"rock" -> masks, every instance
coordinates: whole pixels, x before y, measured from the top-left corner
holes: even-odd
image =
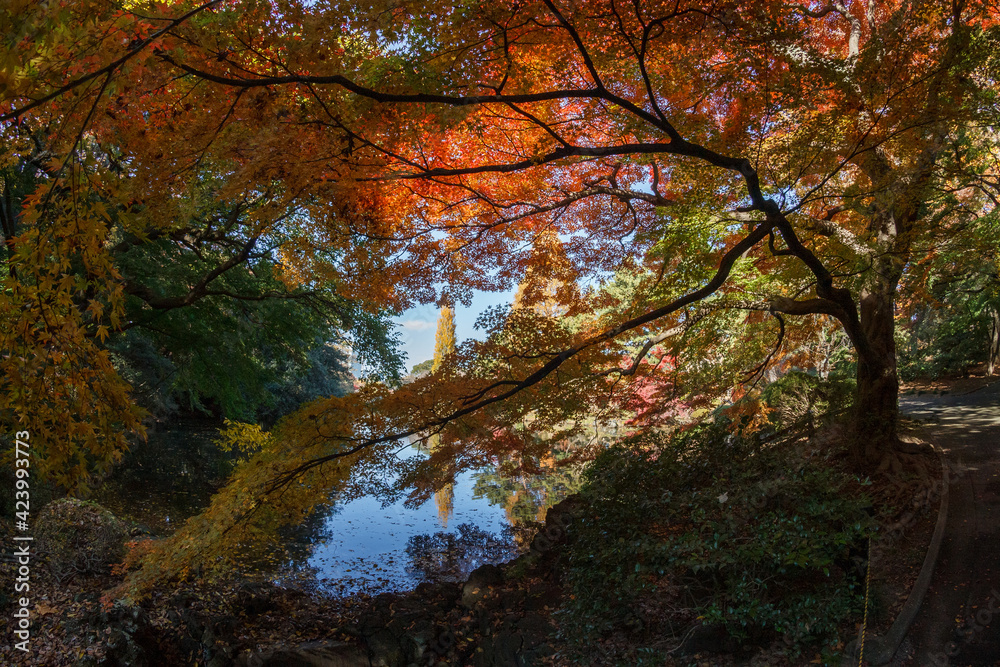
[[[579,495],[574,494],[567,497],[558,503],[549,508],[546,513],[546,525],[553,524],[565,527],[565,524],[584,506],[585,502]]]
[[[462,591],[461,603],[465,606],[471,608],[486,596],[490,589],[503,583],[503,573],[496,565],[486,564],[473,571],[463,586]]]
[[[125,542],[129,533],[128,527],[105,508],[95,503],[71,498],[66,498],[49,503],[40,511],[35,528],[35,545],[38,553],[58,581],[63,581],[77,574],[105,574],[125,557]]]
[[[234,663],[230,656],[223,652],[219,652],[205,663],[206,667],[231,667]]]
[[[160,648],[158,644],[155,631],[146,613],[141,607],[128,605],[117,604],[107,611],[103,611],[86,619],[83,623],[95,634],[94,641],[105,645],[105,658],[100,663],[102,667],[152,667],[159,664]]]
[[[502,590],[500,597],[500,602],[503,607],[508,610],[514,610],[523,606],[527,598],[527,593],[520,588],[509,590]]]
[[[406,634],[395,632],[396,628],[385,628],[365,637],[368,644],[370,663],[371,667],[401,667],[409,663],[411,651],[407,650],[412,642]]]
[[[520,667],[526,664],[521,656],[523,644],[523,638],[518,634],[514,634],[503,632],[491,638],[484,638],[480,647],[483,650],[475,652],[474,665],[478,667]]]
[[[232,646],[236,639],[236,631],[240,624],[240,619],[231,614],[216,614],[202,610],[197,597],[188,592],[182,592],[171,596],[167,604],[168,610],[165,615],[173,631],[164,636],[172,643],[172,652],[185,657],[192,665],[196,662],[211,667],[228,667],[233,664],[234,650]]]
[[[555,652],[551,645],[545,642],[542,642],[532,647],[524,649],[521,653],[525,663],[529,665],[541,664],[544,659],[554,654]]]
[[[526,633],[536,636],[543,637],[551,631],[552,627],[548,619],[541,615],[537,614],[527,614],[515,622],[517,629]]]
[[[545,524],[534,536],[529,547],[529,554],[545,558],[550,557],[556,552],[555,547],[565,542],[568,528],[574,518],[585,506],[585,501],[574,495],[568,497],[547,510]]]
[[[216,638],[224,644],[232,644],[235,640],[236,630],[239,626],[239,622],[235,617],[229,616],[225,616],[213,620],[213,631]]]
[[[235,596],[236,609],[244,612],[249,616],[255,616],[275,610],[276,606],[272,587],[257,583],[246,583],[241,585]]]

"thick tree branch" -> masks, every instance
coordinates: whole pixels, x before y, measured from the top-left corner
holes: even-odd
[[[208,285],[224,273],[248,260],[259,238],[255,235],[246,242],[240,252],[234,255],[207,273],[183,295],[171,297],[158,297],[147,285],[140,285],[133,282],[127,282],[125,286],[126,293],[137,297],[153,308],[159,310],[169,310],[190,305],[208,295]]]
[[[464,398],[461,407],[442,417],[428,421],[412,428],[360,441],[347,449],[314,459],[281,474],[268,485],[266,492],[271,494],[313,468],[328,462],[353,455],[371,447],[405,438],[431,429],[435,429],[494,404],[505,400],[543,381],[570,359],[585,350],[613,339],[623,333],[637,329],[699,301],[714,293],[726,282],[737,260],[765,238],[775,224],[774,220],[768,219],[761,222],[746,236],[725,253],[715,274],[704,286],[658,308],[624,322],[615,327],[595,335],[572,347],[565,349],[526,377],[516,380],[505,380],[493,383],[471,395]]]
[[[815,254],[802,244],[788,220],[782,215],[780,221],[774,226],[780,233],[791,253],[802,261],[817,279],[816,293],[819,298],[832,303],[839,307],[839,313],[835,316],[843,325],[847,334],[861,357],[867,360],[876,360],[876,355],[861,325],[859,313],[853,297],[848,289],[834,287],[832,275]]]
[[[797,300],[785,297],[772,297],[768,303],[769,309],[779,313],[794,315],[826,314],[842,320],[846,317],[842,306],[831,300],[822,298],[815,298],[803,300]]]

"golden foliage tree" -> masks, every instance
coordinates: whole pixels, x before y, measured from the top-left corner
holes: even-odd
[[[449,305],[445,305],[441,309],[437,325],[435,340],[435,348],[432,369],[432,373],[437,373],[441,368],[447,356],[454,353],[456,348],[456,327],[454,317],[454,309]]]
[[[546,317],[562,317],[569,311],[569,304],[574,303],[579,297],[579,292],[576,282],[578,276],[555,232],[549,227],[539,233],[532,243],[532,250],[524,278],[519,284],[514,297],[513,309],[529,308],[539,315]]]

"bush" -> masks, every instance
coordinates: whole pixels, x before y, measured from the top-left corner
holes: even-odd
[[[856,384],[853,379],[831,379],[825,381],[815,375],[800,371],[792,371],[764,388],[761,395],[763,402],[774,411],[770,415],[771,422],[779,429],[787,427],[811,415],[817,417],[846,410],[851,405]]]
[[[57,580],[63,581],[77,574],[104,574],[124,558],[128,527],[108,510],[95,503],[66,498],[48,504],[40,511],[36,527],[36,543],[38,551]]]
[[[826,460],[793,462],[779,447],[764,448],[756,437],[731,434],[722,422],[694,429],[665,442],[643,437],[607,450],[590,466],[582,493],[593,511],[574,522],[567,548],[570,600],[563,608],[576,639],[582,642],[615,629],[647,627],[665,615],[674,631],[702,623],[718,626],[738,642],[786,639],[793,653],[820,640],[833,640],[841,623],[858,610],[859,579],[849,556],[851,549],[864,544],[871,524],[856,480],[835,471]]]

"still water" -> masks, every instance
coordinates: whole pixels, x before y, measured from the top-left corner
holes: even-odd
[[[313,543],[305,567],[316,572],[318,581],[331,592],[410,588],[429,578],[460,579],[483,563],[505,561],[517,555],[517,549],[509,534],[510,525],[505,508],[476,493],[476,481],[485,471],[470,471],[457,476],[452,489],[439,492],[434,498],[415,508],[406,508],[403,499],[384,507],[377,498],[363,497],[335,507],[323,519],[323,537]],[[404,457],[420,455],[412,446],[399,453]]]
[[[543,517],[546,509],[580,487],[579,469],[563,470],[557,474],[514,479],[498,475],[494,469],[482,469],[460,473],[451,488],[440,491],[431,500],[416,508],[406,508],[402,500],[384,507],[377,498],[365,497],[338,504],[287,534],[290,555],[273,576],[289,585],[316,587],[330,594],[407,590],[426,580],[461,580],[480,564],[503,562],[518,555],[518,530]],[[188,419],[164,423],[150,433],[148,443],[137,445],[96,495],[95,500],[157,535],[169,534],[188,517],[205,507],[232,467],[231,457],[213,445],[219,424],[209,420]],[[405,457],[424,455],[408,446],[399,455]]]

